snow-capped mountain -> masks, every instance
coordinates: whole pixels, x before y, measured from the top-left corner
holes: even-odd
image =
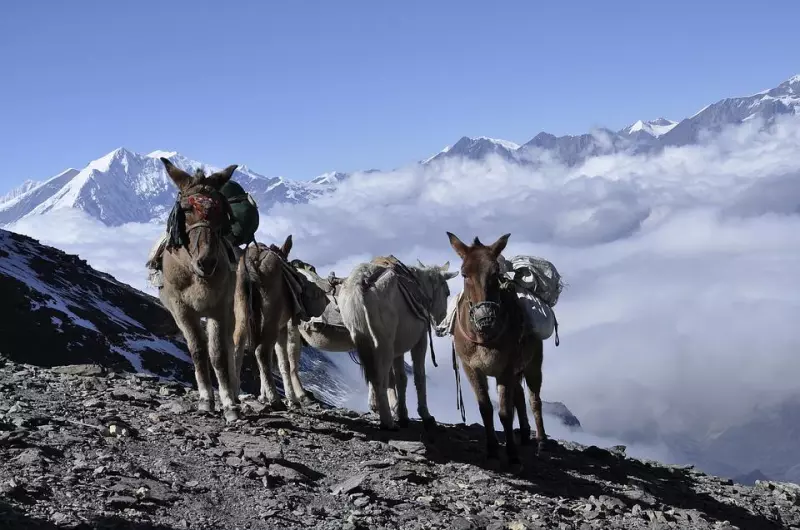
[[[33,180],[26,180],[21,184],[14,188],[4,195],[0,196],[0,203],[3,203],[12,200],[21,195],[42,184],[42,182]]]
[[[66,208],[79,209],[108,225],[114,226],[130,222],[150,222],[164,220],[175,200],[176,190],[158,157],[168,158],[177,166],[191,173],[200,168],[210,173],[221,168],[189,159],[175,152],[156,151],[147,155],[138,154],[123,148],[119,148],[92,162],[80,170],[70,169],[21,193],[17,190],[9,200],[0,203],[0,225],[6,225],[23,218]],[[263,212],[278,202],[303,202],[329,188],[329,183],[302,183],[289,181],[280,177],[266,177],[251,170],[244,164],[235,170],[234,177],[254,196]]]
[[[633,124],[621,130],[620,133],[623,134],[632,135],[638,133],[643,133],[656,138],[662,136],[674,128],[678,122],[672,121],[665,118],[657,118],[656,120],[646,121],[638,120]]]
[[[506,159],[511,160],[516,159],[513,153],[518,150],[520,146],[513,142],[485,137],[470,138],[465,136],[453,145],[446,147],[438,153],[421,162],[425,164],[446,158],[459,157],[475,160],[483,159],[492,154],[498,155]]]
[[[579,164],[591,157],[624,152],[634,154],[658,151],[667,146],[679,146],[695,143],[700,139],[701,131],[718,132],[723,126],[739,124],[758,117],[768,124],[778,115],[800,114],[800,75],[795,75],[774,88],[748,96],[727,98],[705,107],[692,116],[678,122],[663,118],[650,121],[640,120],[618,131],[601,128],[586,134],[557,136],[543,131],[521,146],[504,140],[462,137],[457,143],[424,160],[421,164],[429,164],[449,158],[460,157],[479,160],[490,154],[496,154],[508,160],[524,164],[537,163],[544,155],[569,165]]]

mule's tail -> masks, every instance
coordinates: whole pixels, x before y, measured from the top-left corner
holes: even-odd
[[[353,274],[344,283],[339,299],[339,307],[343,323],[349,332],[357,354],[364,378],[369,383],[377,380],[376,351],[378,344],[378,340],[375,330],[375,326],[367,309],[370,299],[376,296],[375,292],[365,286],[362,279]]]

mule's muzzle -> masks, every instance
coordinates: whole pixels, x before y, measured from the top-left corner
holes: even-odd
[[[493,337],[501,329],[501,309],[499,304],[489,301],[485,301],[475,304],[471,304],[469,314],[471,322],[477,332],[486,337]]]
[[[192,261],[192,265],[197,275],[202,278],[205,278],[213,275],[218,265],[218,259],[214,256],[205,256],[205,257]]]

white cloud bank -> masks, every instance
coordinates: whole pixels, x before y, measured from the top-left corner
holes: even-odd
[[[656,156],[603,156],[571,169],[547,162],[537,168],[513,166],[497,158],[484,162],[450,161],[431,167],[413,167],[391,172],[354,175],[332,194],[305,205],[280,205],[263,214],[259,240],[279,242],[292,232],[295,256],[315,264],[321,273],[347,274],[355,263],[390,252],[405,261],[460,265],[444,234],[450,230],[466,241],[477,235],[487,244],[508,231],[512,234],[505,255],[534,254],[553,260],[569,285],[556,308],[562,342],[558,349],[550,339],[545,346],[543,399],[564,401],[591,434],[656,445],[677,435],[700,440],[748,421],[757,406],[770,406],[798,393],[800,368],[800,166],[800,120],[786,118],[763,133],[757,121],[732,129],[703,145],[669,149]],[[94,266],[144,290],[146,253],[163,228],[151,225],[130,225],[111,229],[74,212],[59,213],[55,219],[25,220],[13,229],[83,257]],[[448,340],[435,340],[440,368],[428,364],[430,409],[440,421],[458,421]],[[480,422],[473,393],[464,379],[468,422]],[[414,413],[416,401],[409,381],[409,409]],[[365,407],[366,395],[353,397],[355,406]],[[460,277],[451,281],[452,292],[461,290]],[[559,430],[551,419],[549,426],[555,435]]]

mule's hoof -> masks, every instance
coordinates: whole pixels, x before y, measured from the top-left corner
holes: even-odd
[[[403,429],[408,428],[410,424],[410,420],[407,418],[399,418],[396,423],[399,427]]]
[[[302,406],[312,406],[320,403],[315,396],[308,391],[306,393],[299,401]]]
[[[225,419],[228,423],[243,419],[241,412],[238,407],[232,407],[224,409],[223,414]]]
[[[545,453],[552,450],[558,446],[558,442],[548,438],[538,441],[536,453],[538,454]]]
[[[288,409],[287,405],[281,400],[279,399],[268,403],[268,406],[272,409],[270,410],[280,412],[284,411],[287,411]]]
[[[201,399],[198,403],[197,407],[199,412],[214,412],[215,407],[213,401],[205,399]]]
[[[429,417],[422,418],[423,426],[426,431],[434,431],[436,430],[438,425],[437,424],[436,420],[433,416],[429,416]]]
[[[509,460],[508,468],[508,472],[514,475],[519,475],[523,474],[524,470],[524,466],[522,462],[521,462],[519,458],[514,458]]]
[[[526,446],[531,444],[531,430],[529,429],[522,429],[519,431],[520,437],[520,445]]]

